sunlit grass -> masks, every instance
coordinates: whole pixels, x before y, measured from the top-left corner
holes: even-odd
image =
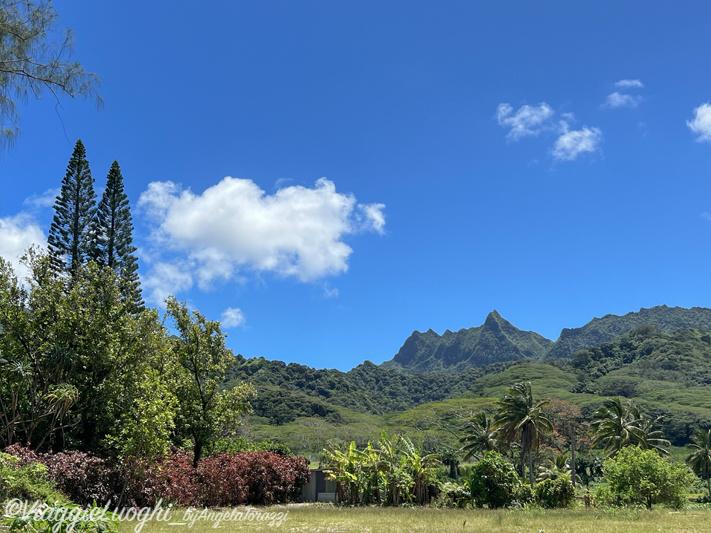
[[[274,531],[293,532],[361,532],[384,533],[417,532],[458,532],[515,533],[519,532],[572,533],[590,532],[601,533],[694,533],[711,532],[711,510],[700,509],[676,511],[660,508],[652,511],[609,509],[539,510],[462,510],[423,508],[345,508],[327,505],[292,505],[261,508],[257,511],[286,514],[286,519],[279,526],[257,521],[234,521],[221,523],[218,528],[214,528],[214,522],[197,520],[190,529],[187,525],[170,525],[166,522],[155,522],[146,524],[142,531],[148,533],[165,533],[189,530],[193,533],[206,533],[217,530],[260,532]],[[136,522],[122,522],[120,533],[128,533],[135,530]],[[184,510],[173,510],[171,522],[181,522]]]

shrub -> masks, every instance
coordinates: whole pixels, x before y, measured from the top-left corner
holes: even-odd
[[[514,466],[499,453],[490,451],[485,454],[483,459],[478,462],[471,470],[470,488],[471,494],[477,506],[482,508],[485,504],[490,508],[498,508],[508,506],[514,501],[517,490],[522,484]]]
[[[471,501],[471,494],[466,487],[454,482],[447,482],[442,485],[439,493],[433,501],[433,505],[438,508],[465,508]]]
[[[603,467],[605,478],[610,485],[597,493],[600,499],[616,505],[644,505],[650,510],[654,504],[668,504],[678,508],[685,503],[686,488],[693,484],[695,477],[684,464],[671,463],[653,450],[643,450],[634,446],[628,446],[619,451],[614,458],[606,460]]]
[[[110,472],[103,459],[91,455],[87,453],[76,451],[69,451],[65,453],[49,454],[42,454],[39,459],[47,468],[47,472],[50,479],[54,480],[60,490],[74,502],[83,505],[91,504],[92,502],[105,503],[110,499],[111,495],[109,484]]]
[[[523,483],[517,487],[514,492],[514,503],[518,503],[520,506],[524,506],[533,502],[534,500],[534,492],[528,483]]]
[[[137,507],[151,506],[161,499],[167,502],[182,506],[189,506],[200,505],[200,487],[193,463],[193,457],[191,453],[179,449],[166,454],[149,459],[143,458],[128,458],[118,473],[121,486],[119,493],[119,499]]]
[[[247,503],[254,505],[266,505],[274,503],[281,503],[293,500],[299,496],[302,486],[309,481],[310,474],[306,460],[301,457],[285,457],[265,451],[258,452],[245,452],[234,455],[232,460],[236,462],[236,468],[244,481],[247,492]]]
[[[238,462],[234,460],[234,456],[226,453],[222,453],[202,459],[198,465],[197,472],[201,488],[200,498],[204,505],[217,506],[234,506],[243,504],[246,499],[247,491]]]
[[[554,479],[546,479],[537,484],[535,488],[535,492],[536,502],[543,507],[548,508],[555,508],[568,507],[573,504],[575,496],[575,491],[568,475],[561,475]]]
[[[25,462],[16,456],[0,452],[0,502],[10,498],[19,498],[23,500],[39,500],[45,502],[66,502],[66,498],[57,490],[55,485],[47,475],[47,467],[37,462]]]

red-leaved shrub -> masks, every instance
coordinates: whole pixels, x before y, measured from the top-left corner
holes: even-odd
[[[58,489],[76,503],[86,505],[96,502],[102,505],[111,498],[111,484],[112,473],[111,469],[107,467],[103,459],[84,452],[74,450],[55,454],[41,454],[39,459],[48,469],[48,477],[56,483]]]
[[[239,463],[235,460],[235,456],[227,453],[222,453],[202,459],[198,464],[197,473],[201,487],[201,503],[208,506],[234,506],[243,504],[246,499],[247,491],[242,477],[243,473],[238,469]]]
[[[120,469],[120,477],[122,484],[120,497],[122,501],[135,506],[141,507],[153,505],[161,499],[166,503],[171,503],[182,506],[192,506],[200,504],[200,490],[191,454],[182,450],[175,450],[164,456],[158,456],[152,459],[140,458],[129,458]]]
[[[266,451],[238,453],[232,457],[232,461],[236,463],[235,469],[240,475],[247,489],[247,503],[254,505],[267,505],[275,503],[283,503],[298,498],[303,485],[309,481],[310,473],[305,457],[286,457]]]
[[[3,450],[20,458],[19,466],[38,462],[48,466],[48,478],[55,482],[59,490],[76,503],[89,504],[94,501],[101,505],[109,501],[119,504],[141,507],[153,505],[159,500],[181,506],[231,506],[243,504],[262,505],[287,502],[298,498],[302,487],[310,479],[307,461],[301,457],[289,457],[266,451],[230,453],[222,453],[204,458],[199,463],[197,469],[193,467],[192,454],[181,450],[175,450],[166,455],[153,458],[130,458],[120,463],[110,463],[91,454],[77,451],[40,454],[20,445],[14,445]]]

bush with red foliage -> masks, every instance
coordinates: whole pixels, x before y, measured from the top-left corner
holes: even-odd
[[[109,501],[140,507],[153,505],[159,500],[181,506],[231,506],[243,504],[262,505],[287,502],[298,498],[303,485],[308,482],[310,474],[306,460],[301,457],[288,457],[266,451],[216,454],[199,461],[197,469],[193,467],[192,454],[181,450],[175,450],[166,455],[150,459],[130,458],[120,464],[113,464],[87,453],[76,451],[53,454],[38,454],[25,447],[14,445],[3,450],[20,458],[19,466],[38,462],[48,466],[48,476],[64,494],[76,503],[89,504],[94,501],[101,505]]]
[[[197,474],[200,481],[201,493],[201,501],[203,505],[214,506],[232,506],[244,504],[247,494],[242,472],[238,469],[239,463],[235,460],[235,456],[227,453],[223,453],[203,458],[197,466]]]
[[[235,471],[239,473],[247,489],[246,500],[248,504],[257,505],[267,505],[275,503],[283,503],[298,498],[303,485],[309,481],[310,473],[306,460],[302,457],[286,457],[265,451],[245,452],[234,455],[231,460],[235,465]]]
[[[37,454],[29,448],[16,443],[5,448],[3,451],[20,459],[20,460],[15,466],[18,468],[34,463],[41,462]]]
[[[39,459],[48,469],[48,477],[56,483],[58,489],[76,503],[83,505],[88,505],[94,502],[105,504],[111,497],[111,486],[112,471],[103,459],[84,452],[74,450],[55,454],[41,454]]]
[[[160,499],[181,506],[192,506],[200,504],[200,488],[193,463],[192,454],[181,450],[175,450],[164,456],[158,456],[151,459],[131,457],[120,467],[119,476],[122,485],[119,496],[122,502],[141,507],[152,505]]]

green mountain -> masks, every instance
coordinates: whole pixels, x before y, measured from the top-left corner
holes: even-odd
[[[530,381],[536,398],[553,398],[577,405],[588,419],[606,397],[622,396],[634,401],[649,417],[660,417],[659,426],[675,446],[683,446],[695,429],[711,427],[711,332],[686,328],[669,334],[644,324],[632,331],[598,346],[579,351],[571,358],[537,362],[523,360],[468,370],[458,375],[441,373],[411,374],[385,369],[368,362],[346,373],[333,370],[316,370],[303,366],[259,359],[240,359],[234,377],[255,383],[259,393],[250,422],[251,433],[258,439],[269,438],[287,445],[293,450],[315,458],[328,440],[357,441],[361,444],[378,437],[381,430],[406,434],[431,446],[458,447],[456,436],[474,411],[491,408],[510,386],[519,381]]]
[[[563,358],[572,356],[576,351],[590,347],[597,346],[627,332],[643,324],[655,326],[665,333],[670,333],[683,328],[695,328],[705,330],[711,330],[711,309],[707,308],[695,307],[690,309],[663,305],[647,309],[643,308],[638,312],[631,312],[622,316],[609,314],[599,318],[595,318],[582,327],[562,330],[559,338],[545,356],[552,358]]]
[[[481,367],[491,364],[524,360],[541,360],[552,346],[553,342],[534,332],[521,331],[503,318],[494,310],[487,317],[483,325],[454,332],[448,330],[441,336],[431,330],[424,333],[416,331],[408,338],[392,360],[384,362],[381,366],[385,369],[393,369],[408,373],[442,372],[453,374],[470,368]]]

